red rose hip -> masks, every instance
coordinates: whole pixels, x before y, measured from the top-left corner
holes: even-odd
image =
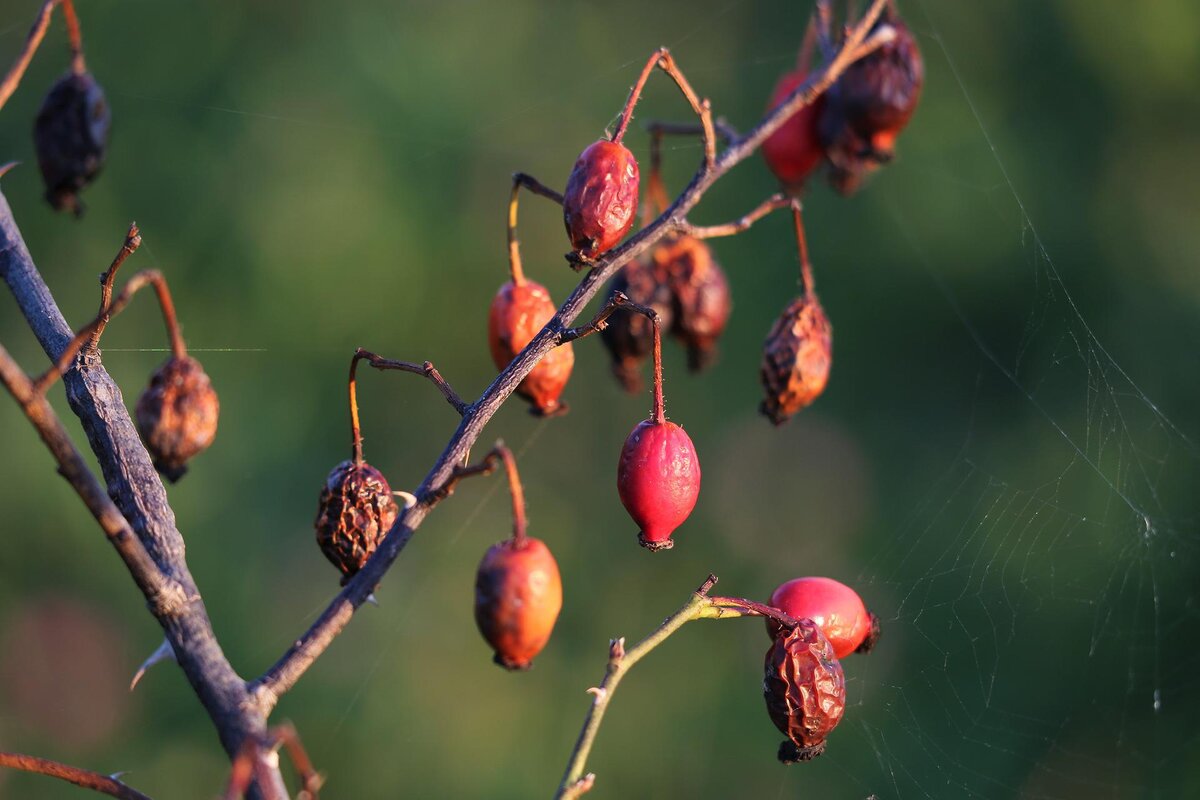
[[[592,144],[580,154],[568,178],[563,203],[564,221],[572,246],[584,258],[593,259],[616,245],[633,227],[638,206],[639,176],[638,165],[633,155],[621,142],[602,139]]]
[[[816,100],[797,111],[779,128],[763,142],[762,153],[769,168],[786,190],[794,192],[801,188],[805,180],[821,163],[824,155],[817,127],[817,123],[824,101],[823,93]],[[769,106],[772,110],[782,104],[807,78],[807,73],[803,68],[782,75],[774,90]]]
[[[786,582],[777,588],[771,596],[769,604],[797,619],[808,619],[818,626],[833,647],[835,656],[840,659],[856,652],[867,653],[872,649],[880,634],[879,619],[867,610],[860,596],[848,586],[833,579],[822,577],[801,577]],[[777,636],[782,628],[776,621],[767,618],[767,630],[773,636]]]
[[[623,446],[618,463],[617,485],[621,501],[639,527],[639,544],[653,552],[673,548],[672,533],[692,512],[699,496],[701,473],[698,459],[691,440],[682,427],[665,419],[662,390],[661,335],[660,323],[654,317],[654,361],[655,365],[654,408],[651,418],[640,423],[634,428]]]

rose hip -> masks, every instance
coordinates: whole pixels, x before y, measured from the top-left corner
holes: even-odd
[[[638,165],[632,153],[619,142],[602,139],[592,144],[580,154],[570,174],[564,194],[564,221],[572,246],[584,258],[593,259],[613,247],[629,232],[635,221],[638,203],[639,178]]]
[[[81,216],[84,207],[78,197],[79,192],[93,181],[103,166],[107,148],[110,124],[110,112],[103,92],[90,73],[72,71],[57,81],[46,96],[35,120],[34,141],[39,166],[46,187],[45,198],[57,210],[66,210]]]
[[[219,414],[219,400],[209,378],[198,361],[185,354],[171,356],[152,375],[148,386],[139,397],[135,411],[137,427],[157,469],[171,481],[177,481],[186,471],[186,464],[192,458],[207,449],[215,439]]]
[[[824,152],[817,129],[817,122],[824,104],[825,95],[821,94],[814,102],[803,107],[789,117],[785,123],[763,142],[762,153],[769,168],[787,191],[794,193],[801,189],[805,180],[822,162]],[[807,79],[807,71],[802,68],[784,74],[777,83],[769,104],[770,109],[776,108]]]
[[[818,626],[833,647],[835,656],[840,659],[856,652],[869,653],[877,641],[880,633],[878,617],[868,612],[859,595],[847,585],[826,577],[801,577],[786,582],[777,588],[771,596],[769,604],[797,619],[808,619]],[[767,628],[769,634],[776,636],[780,633],[781,625],[768,617]]]
[[[830,643],[815,624],[802,618],[794,628],[775,637],[765,656],[763,690],[768,713],[776,727],[789,738],[779,746],[778,759],[786,764],[809,760],[824,752],[827,737],[841,720],[845,706],[845,684],[844,673]]]

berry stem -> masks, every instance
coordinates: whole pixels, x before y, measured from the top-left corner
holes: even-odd
[[[643,205],[643,228],[651,224],[655,216],[666,211],[670,202],[661,173],[662,163],[661,151],[663,135],[663,130],[655,128],[650,130],[650,172],[647,182],[646,192],[649,202]]]
[[[357,395],[356,374],[358,362],[373,355],[362,348],[358,348],[352,357],[349,368],[348,383],[348,396],[352,441],[352,459],[355,466],[361,466],[363,462],[362,440]]]
[[[812,56],[817,37],[817,29],[814,18],[810,17],[798,55],[796,65],[798,69],[806,74],[811,64]]]
[[[72,0],[60,0],[63,11],[72,56],[71,69],[74,74],[81,75],[86,72],[86,64],[83,51],[82,36],[79,21]]]
[[[131,277],[115,300],[93,320],[83,327],[65,347],[56,363],[37,378],[34,383],[34,390],[42,394],[63,374],[67,371],[85,343],[90,342],[96,329],[123,310],[138,291],[148,285],[154,286],[171,343],[173,356],[182,359],[188,354],[178,324],[173,303],[165,277],[157,270],[144,270]]]
[[[804,226],[802,218],[802,207],[799,199],[793,199],[791,203],[801,269],[801,278],[805,297],[811,300],[815,297],[814,282]]]
[[[653,394],[654,400],[652,420],[657,424],[662,424],[666,422],[663,389],[662,350],[661,341],[661,324],[657,313],[653,313],[650,319],[653,325],[654,339],[653,353],[654,373]]]
[[[489,457],[502,459],[508,479],[512,503],[513,525],[513,543],[519,545],[524,541],[527,526],[524,494],[515,459],[510,449],[499,440]]]
[[[519,194],[521,183],[514,177],[511,189],[507,220],[507,235],[510,273],[513,286],[521,286],[526,282],[521,261],[519,242],[517,236]]]
[[[638,102],[651,72],[662,60],[664,55],[668,52],[666,48],[659,48],[651,56],[641,72],[637,81],[630,91],[617,126],[611,138],[614,143],[621,143],[633,114],[634,108]]]

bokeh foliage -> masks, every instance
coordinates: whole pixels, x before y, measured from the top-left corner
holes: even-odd
[[[1197,446],[1200,429],[1200,230],[1198,10],[1187,0],[1150,3],[912,0],[903,4],[927,56],[926,96],[893,164],[852,200],[817,186],[806,207],[819,290],[835,326],[835,366],[827,395],[779,431],[756,415],[760,339],[796,288],[796,264],[786,214],[714,247],[729,273],[737,305],[716,370],[688,377],[677,349],[667,355],[667,411],[694,437],[706,476],[699,506],[669,554],[649,557],[616,499],[613,472],[621,441],[649,403],[617,392],[598,341],[579,343],[568,418],[538,423],[514,400],[486,430],[518,450],[534,534],[548,541],[561,564],[567,598],[555,637],[531,674],[497,670],[471,622],[472,574],[483,549],[506,534],[508,507],[500,479],[471,481],[429,519],[364,612],[281,706],[328,777],[329,797],[545,797],[557,782],[612,636],[646,633],[712,570],[723,592],[761,598],[795,574],[828,574],[855,584],[888,625],[878,653],[847,661],[851,707],[823,759],[784,770],[758,690],[765,635],[755,622],[691,625],[639,667],[621,687],[593,755],[598,797],[1096,797],[1188,796],[1197,792]],[[147,243],[125,269],[160,267],[170,279],[189,340],[222,394],[219,440],[171,493],[193,571],[230,659],[246,677],[265,669],[337,589],[337,575],[314,547],[311,523],[324,474],[349,452],[343,376],[354,346],[436,364],[465,397],[477,394],[494,375],[484,339],[486,304],[505,275],[504,204],[514,169],[561,186],[577,152],[611,123],[646,53],[667,44],[692,82],[735,126],[749,127],[802,36],[806,3],[275,2],[207,4],[79,2],[89,61],[114,107],[113,149],[81,222],[54,215],[42,201],[29,132],[42,92],[67,63],[60,22],[0,120],[0,159],[26,162],[3,181],[31,250],[69,319],[80,325],[96,310],[96,279],[135,218]],[[130,696],[124,680],[161,639],[119,563],[14,406],[0,398],[0,746],[116,772],[157,798],[213,798],[227,768],[211,728],[178,670],[161,666]],[[455,426],[454,416],[433,388],[409,375],[369,373],[360,380],[367,456],[398,488],[416,485]],[[148,295],[107,330],[104,361],[132,399],[163,354],[161,327]],[[560,258],[567,246],[555,208],[530,198],[521,213],[526,269],[561,299],[577,279]],[[773,190],[757,159],[725,178],[694,214],[697,223],[728,220]],[[0,339],[33,371],[45,361],[9,299],[0,300]],[[0,2],[0,62],[7,63],[33,17],[33,1]],[[661,75],[653,79],[637,118],[686,118],[686,106]],[[78,797],[44,779],[1,775],[3,797]],[[666,152],[670,185],[679,188],[701,153],[684,140]]]

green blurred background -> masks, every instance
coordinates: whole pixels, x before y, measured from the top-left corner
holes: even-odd
[[[786,214],[713,246],[730,275],[736,307],[717,368],[689,377],[677,347],[666,355],[668,409],[697,442],[705,489],[673,552],[653,557],[640,549],[613,487],[617,451],[649,401],[618,392],[599,341],[578,344],[568,418],[540,423],[512,401],[485,431],[518,449],[533,533],[550,543],[564,574],[566,601],[555,636],[530,674],[496,669],[471,620],[473,570],[484,549],[507,533],[509,508],[500,479],[471,481],[428,520],[363,612],[277,711],[297,725],[334,798],[549,796],[558,780],[614,636],[641,637],[713,571],[722,593],[762,598],[788,577],[823,573],[853,584],[886,623],[878,651],[846,660],[850,707],[824,758],[784,769],[760,695],[763,628],[756,621],[692,624],[640,664],[617,694],[591,759],[599,797],[913,797],[1170,798],[1200,795],[1198,516],[1200,285],[1200,7],[1190,0],[1151,3],[911,0],[902,4],[927,58],[925,97],[893,164],[852,200],[816,187],[806,209],[821,297],[835,326],[835,369],[826,395],[787,426],[774,430],[757,414],[759,346],[771,321],[796,291],[796,259]],[[266,669],[336,591],[338,577],[313,544],[312,521],[324,474],[349,452],[343,376],[354,346],[436,364],[465,396],[475,396],[494,375],[484,338],[487,303],[505,277],[504,210],[509,174],[518,168],[560,187],[576,154],[610,124],[650,49],[668,44],[691,81],[736,127],[749,128],[803,35],[805,2],[569,3],[81,2],[88,61],[114,109],[113,147],[82,222],[55,215],[42,200],[29,130],[43,93],[67,64],[60,19],[0,121],[0,159],[25,161],[2,184],[33,254],[69,319],[81,325],[97,306],[96,279],[136,219],[147,243],[127,267],[165,270],[191,344],[222,396],[221,435],[171,495],[192,567],[228,656],[245,677]],[[162,638],[124,570],[13,404],[0,399],[0,746],[113,772],[157,798],[214,798],[228,768],[212,729],[177,668],[159,667],[130,695],[127,678]],[[367,457],[400,489],[417,485],[456,424],[434,389],[411,375],[369,373],[360,382]],[[104,361],[133,401],[166,343],[148,295],[108,329]],[[527,270],[561,299],[574,284],[558,211],[537,199],[524,203],[521,231]],[[726,177],[692,216],[704,224],[737,217],[774,189],[757,158]],[[46,362],[9,299],[0,300],[0,339],[32,372]],[[0,2],[0,62],[9,63],[35,14],[35,1]],[[687,107],[661,75],[652,79],[637,119],[687,119]],[[0,797],[80,797],[45,778],[0,774]],[[680,187],[701,153],[688,139],[666,152],[670,186]]]

